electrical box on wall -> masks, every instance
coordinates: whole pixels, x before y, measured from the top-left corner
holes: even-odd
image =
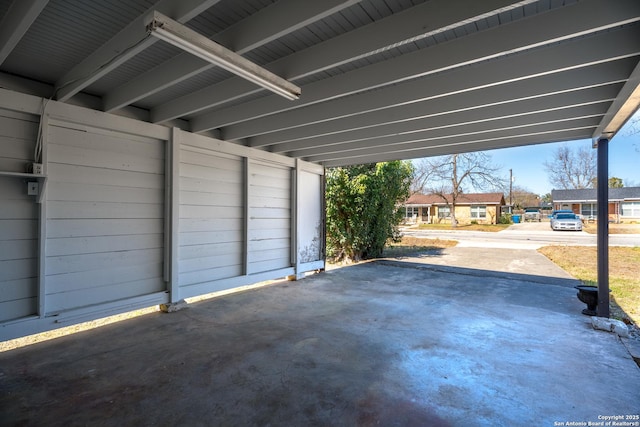
[[[39,192],[39,183],[37,182],[28,182],[28,195],[33,196],[37,196]]]
[[[41,163],[33,163],[32,166],[32,173],[38,175],[42,175],[43,173],[43,164]]]

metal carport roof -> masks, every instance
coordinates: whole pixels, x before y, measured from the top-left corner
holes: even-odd
[[[228,141],[331,166],[607,136],[613,136],[638,107],[640,100],[640,3],[636,0],[480,0],[310,0],[128,0],[0,0],[0,83],[2,87],[153,122],[177,126],[196,133],[206,133]],[[289,101],[146,34],[145,17],[155,9],[302,87],[302,97]]]

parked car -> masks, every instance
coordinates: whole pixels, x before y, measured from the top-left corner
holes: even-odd
[[[559,210],[553,210],[551,214],[548,218],[550,219],[550,226],[553,230],[552,224],[552,221],[555,216],[560,213],[566,213],[573,214],[573,210],[561,209]]]
[[[524,214],[524,221],[536,221],[540,222],[541,220],[541,212],[539,209],[531,208],[526,208]]]
[[[572,213],[557,213],[551,217],[551,222],[550,220],[552,230],[556,231],[559,230],[569,230],[582,231],[582,221],[576,214]]]

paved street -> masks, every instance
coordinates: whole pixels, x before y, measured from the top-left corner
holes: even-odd
[[[510,227],[498,233],[474,231],[432,230],[420,230],[408,228],[403,231],[404,235],[417,237],[448,239],[459,241],[458,247],[512,248],[510,249],[536,249],[543,246],[558,245],[596,246],[597,235],[584,232],[560,231],[551,231],[548,221],[539,223],[526,223],[514,224]],[[640,246],[640,234],[611,234],[609,238],[609,246]]]

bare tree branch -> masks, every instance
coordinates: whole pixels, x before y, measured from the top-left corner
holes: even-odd
[[[416,166],[416,174],[413,187],[419,192],[434,194],[440,196],[450,209],[452,225],[456,226],[455,210],[456,202],[461,194],[472,191],[480,191],[490,189],[501,191],[505,188],[505,181],[500,175],[502,167],[491,164],[491,157],[484,152],[474,152],[424,159]]]
[[[584,147],[572,149],[566,143],[556,150],[552,159],[544,162],[544,166],[548,174],[549,181],[554,188],[563,189],[576,189],[593,188],[593,183],[597,176],[597,155],[595,150]]]

